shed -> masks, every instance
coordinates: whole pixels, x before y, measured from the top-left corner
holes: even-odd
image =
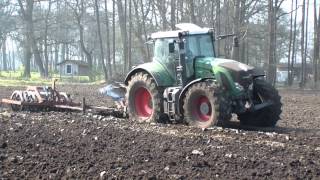
[[[89,66],[87,62],[76,60],[65,60],[57,64],[59,67],[59,69],[60,75],[67,76],[88,76],[89,74]]]

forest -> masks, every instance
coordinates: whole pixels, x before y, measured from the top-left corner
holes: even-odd
[[[59,63],[69,60],[85,62],[89,70],[88,76],[91,82],[101,79],[108,81],[121,78],[135,65],[151,61],[153,56],[152,45],[146,43],[149,35],[154,32],[174,30],[176,24],[186,22],[195,24],[199,26],[213,28],[216,36],[230,34],[235,34],[239,41],[239,47],[234,47],[232,38],[214,42],[217,56],[232,59],[258,67],[263,68],[266,73],[268,81],[274,84],[278,82],[286,86],[316,88],[320,77],[319,69],[320,17],[320,3],[316,0],[178,0],[55,0],[0,0],[0,59],[0,76],[8,71],[12,72],[21,71],[20,76],[27,79],[31,77],[33,71],[39,74],[41,78],[47,79],[59,73]]]

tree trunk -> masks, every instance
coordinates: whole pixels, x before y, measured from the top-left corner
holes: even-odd
[[[221,35],[221,15],[220,11],[221,13],[220,4],[220,0],[216,0],[216,15],[215,26],[216,32],[215,30],[216,34],[214,35],[218,36]],[[216,41],[216,52],[219,57],[220,54],[220,41]]]
[[[290,28],[289,43],[288,59],[287,65],[288,63],[287,80],[287,85],[290,85],[290,79],[292,71],[292,69],[290,69],[291,55],[292,40],[293,22],[293,14],[294,0],[292,0],[291,3],[291,8],[290,23]]]
[[[175,14],[176,8],[176,0],[171,0],[171,7],[170,18],[170,22],[171,30],[174,30],[175,29],[176,19],[176,12]]]
[[[128,39],[129,37],[128,44],[128,59],[127,66],[128,64],[128,69],[131,69],[132,63],[132,25],[133,27],[132,20],[132,1],[130,0],[129,3],[129,26]]]
[[[190,21],[195,24],[197,23],[196,17],[195,14],[195,5],[194,0],[189,0],[189,4],[190,16]]]
[[[304,77],[303,86],[305,86],[308,80],[308,75],[307,68],[308,70],[307,63],[307,55],[308,45],[307,47],[308,41],[308,26],[309,22],[308,24],[309,14],[309,0],[307,0],[307,9],[306,14],[305,25],[306,23],[305,28],[305,43],[304,48],[305,46],[304,51],[305,49],[304,54]]]
[[[124,65],[123,70],[124,74],[127,70],[127,57],[128,53],[127,40],[126,19],[123,7],[121,0],[117,0],[118,13],[120,28],[122,40],[123,50],[123,61]]]
[[[55,46],[54,50],[55,48],[54,55],[54,70],[56,73],[57,69],[58,60],[59,56],[58,58],[59,54],[59,46],[58,42],[55,42]]]
[[[23,54],[24,58],[24,70],[23,77],[28,78],[32,77],[31,76],[30,70],[31,68],[30,69],[31,63],[31,56],[32,56],[30,44],[30,40],[28,35],[26,35],[26,38],[24,40],[24,50]]]
[[[99,41],[100,53],[100,62],[102,66],[104,73],[104,78],[107,83],[108,77],[108,69],[106,67],[104,59],[104,52],[102,38],[101,32],[100,19],[99,7],[98,5],[99,1],[97,0],[93,1],[95,2],[95,11],[97,24],[98,34]]]
[[[320,55],[319,57],[320,45],[320,6],[319,9],[319,16],[317,16],[317,9],[316,0],[314,0],[314,35],[314,44],[313,61],[313,68],[314,68],[313,72],[315,88],[317,87],[319,77],[318,72],[319,61]]]
[[[240,0],[235,0],[234,14],[233,19],[233,33],[237,34],[235,35],[238,36],[239,36],[240,28]],[[240,47],[236,45],[233,45],[232,50],[232,59],[237,60],[235,61],[239,61],[240,57],[240,55],[239,51]],[[239,41],[239,38],[238,39]]]
[[[28,39],[31,41],[31,47],[33,52],[35,63],[37,64],[41,77],[45,77],[45,72],[38,47],[36,38],[34,34],[33,19],[32,15],[33,13],[33,7],[34,1],[32,0],[27,0],[26,3],[26,7],[25,9],[22,3],[22,0],[18,0],[21,12],[22,12],[24,21],[25,21],[27,33],[29,37]]]
[[[109,77],[112,77],[112,70],[111,63],[110,46],[110,38],[109,23],[109,19],[107,5],[107,0],[104,0],[105,6],[105,13],[106,29],[106,48],[107,52],[106,53],[106,57],[108,65]]]
[[[49,4],[47,14],[46,12],[45,22],[45,26],[44,43],[44,48],[45,64],[45,77],[47,78],[49,74],[49,65],[48,48],[48,32],[49,24],[48,26],[49,17],[51,9],[51,0],[49,0]]]
[[[113,68],[114,72],[117,72],[117,69],[115,60],[116,56],[115,43],[116,34],[114,33],[116,33],[115,30],[115,7],[116,5],[115,0],[113,0],[113,6],[112,10],[113,8],[112,21],[112,27],[113,35],[112,44],[113,44],[112,46],[113,50],[112,49],[113,56],[112,54],[113,58]]]
[[[146,22],[146,17],[145,13],[143,9],[143,2],[144,1],[140,0],[141,6],[142,20],[142,24],[144,35],[145,41],[147,41],[147,37]],[[150,52],[149,46],[147,44],[147,58],[145,62],[149,62],[151,61]]]
[[[268,42],[268,68],[267,79],[271,84],[275,84],[276,78],[276,68],[275,51],[276,47],[274,46],[276,45],[275,38],[275,26],[276,22],[274,2],[273,0],[269,0],[268,3],[268,29],[269,33]]]
[[[300,88],[303,88],[305,85],[305,51],[304,47],[305,49],[305,43],[304,45],[305,39],[305,0],[303,0],[302,11],[302,18],[301,25],[302,23],[301,34],[301,55],[302,63],[301,72],[300,76],[301,76],[299,87],[300,85]]]
[[[143,28],[144,27],[139,24],[142,24],[142,18],[145,18],[140,15],[139,12],[139,2],[136,0],[133,1],[134,5],[134,10],[135,20],[135,24],[137,24],[137,25],[134,32],[136,39],[137,37],[137,41],[139,44],[139,50],[141,54],[142,57],[140,58],[144,61],[142,62],[148,62],[148,53],[146,48],[145,47],[145,41],[143,37],[144,37]]]
[[[3,71],[7,71],[8,69],[7,54],[6,39],[6,37],[4,37],[2,44],[2,59]]]
[[[290,75],[289,80],[289,86],[292,86],[293,84],[293,82],[295,74],[294,64],[296,55],[296,42],[297,26],[297,9],[295,12],[294,22],[293,33],[292,48],[292,52],[291,63],[290,68],[292,72]],[[298,2],[297,0],[296,0],[295,3],[295,9],[299,8],[298,7],[297,1]]]
[[[11,44],[12,46],[11,45],[12,53],[12,68],[15,73],[16,67],[16,58],[14,57],[16,57],[15,53],[15,49],[14,48],[13,43]]]

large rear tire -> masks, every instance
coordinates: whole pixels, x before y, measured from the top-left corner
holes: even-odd
[[[187,124],[201,128],[206,128],[217,125],[221,124],[231,118],[231,113],[223,111],[223,97],[220,89],[212,80],[207,82],[200,82],[193,85],[189,88],[185,96],[184,101],[183,107],[184,115],[184,119],[187,123]]]
[[[280,119],[280,115],[282,111],[281,108],[282,104],[281,102],[281,98],[279,95],[278,91],[270,84],[264,80],[260,79],[255,79],[254,82],[253,96],[253,100],[254,104],[259,104],[266,101],[271,101],[273,104],[269,106],[259,110],[255,112],[249,112],[241,114],[238,115],[238,120],[239,118],[241,124],[244,125],[254,126],[259,127],[274,127],[279,119]]]
[[[126,100],[128,104],[128,113],[130,118],[139,122],[158,122],[163,111],[161,93],[154,80],[151,76],[142,72],[140,72],[133,75],[128,83],[126,95]]]

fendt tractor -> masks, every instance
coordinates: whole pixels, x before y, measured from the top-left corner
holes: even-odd
[[[153,33],[149,39],[154,45],[154,56],[152,62],[142,64],[133,68],[127,75],[124,82],[126,87],[125,98],[125,103],[129,117],[140,122],[158,122],[164,119],[168,119],[171,121],[185,122],[190,125],[196,126],[202,128],[218,125],[223,125],[231,119],[232,114],[236,114],[241,124],[250,126],[269,127],[275,126],[280,117],[282,104],[277,90],[270,84],[265,81],[264,72],[253,67],[233,60],[218,58],[215,53],[214,42],[224,36],[215,37],[213,29],[203,28],[193,24],[184,23],[175,25],[180,30]]]

